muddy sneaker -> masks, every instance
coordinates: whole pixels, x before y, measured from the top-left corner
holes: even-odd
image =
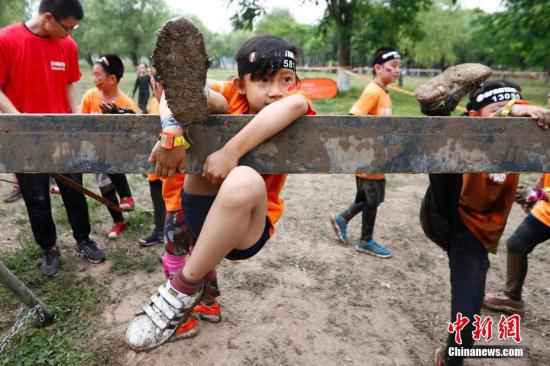
[[[329,217],[336,235],[339,241],[345,244],[348,242],[347,230],[347,226],[348,224],[344,217],[339,214],[336,214],[336,215]]]
[[[193,308],[193,314],[197,315],[200,319],[208,322],[215,323],[219,323],[221,320],[221,305],[217,302],[212,303],[214,304],[208,305],[201,302]]]
[[[59,251],[57,247],[53,247],[46,251],[45,251],[43,256],[40,261],[40,270],[43,275],[48,276],[52,276],[56,275],[59,269],[60,263],[60,255]]]
[[[483,306],[488,309],[501,312],[510,314],[517,313],[523,313],[525,306],[522,300],[517,301],[512,299],[502,291],[497,293],[490,293],[485,295],[483,303]]]
[[[353,247],[359,252],[368,254],[382,258],[390,258],[392,255],[390,250],[383,245],[379,243],[374,240],[367,241],[362,240],[357,244]]]
[[[454,66],[448,68],[442,73],[416,88],[415,92],[415,96],[421,107],[422,113],[433,116],[442,116],[449,115],[453,111],[464,96],[479,86],[483,82],[491,76],[492,70],[488,67],[481,64],[468,63]]]
[[[182,124],[204,123],[208,116],[205,88],[208,60],[202,35],[198,29],[188,20],[184,18],[177,18],[166,23],[158,33],[157,41],[153,56],[154,66],[164,88],[167,102],[176,120]]]
[[[6,203],[12,203],[17,201],[22,198],[22,194],[19,185],[14,185],[12,188],[11,192],[10,192],[4,197],[3,202]]]
[[[87,260],[88,262],[96,264],[103,262],[105,259],[105,254],[103,250],[99,248],[96,242],[90,239],[86,239],[77,243],[76,249],[79,256]]]
[[[193,295],[189,295],[179,292],[171,286],[170,281],[160,286],[157,293],[151,297],[151,301],[143,307],[143,309],[130,323],[126,332],[126,342],[130,348],[136,351],[147,351],[155,348],[173,339],[182,338],[176,336],[176,332],[179,327],[190,319],[192,310],[199,301],[203,293],[202,288]]]

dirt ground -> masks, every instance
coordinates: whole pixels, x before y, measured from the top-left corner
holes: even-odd
[[[349,175],[294,175],[289,177],[284,193],[286,211],[275,236],[261,253],[251,260],[240,263],[224,261],[219,269],[223,321],[219,324],[201,323],[201,333],[195,338],[167,344],[149,353],[136,353],[128,349],[123,342],[126,326],[133,314],[163,280],[160,264],[157,271],[152,274],[139,271],[123,275],[115,275],[109,271],[110,262],[97,266],[86,266],[87,272],[110,283],[111,297],[115,300],[105,308],[98,324],[96,342],[107,352],[117,354],[118,364],[138,366],[147,365],[370,365],[406,366],[432,365],[434,351],[445,339],[450,304],[449,274],[446,254],[423,236],[418,219],[419,204],[427,183],[427,177],[420,175],[388,175],[386,202],[380,209],[375,230],[375,238],[388,245],[393,253],[393,258],[385,260],[357,253],[351,247],[338,244],[328,219],[329,215],[342,209],[353,200],[355,193],[355,179]],[[550,316],[548,312],[550,295],[550,247],[547,243],[539,246],[530,257],[530,265],[525,291],[528,308],[522,323],[522,345],[529,349],[529,358],[518,359],[469,361],[466,365],[550,365]],[[498,254],[491,257],[491,267],[487,287],[490,291],[503,285],[505,273],[505,241],[525,215],[515,206]],[[3,213],[4,234],[0,246],[16,238],[21,227],[13,216]],[[359,240],[360,215],[351,222],[351,240]],[[139,205],[151,206],[143,189],[137,195]],[[23,203],[16,203],[18,214],[24,213]],[[108,220],[94,229],[100,231],[107,228]],[[497,313],[486,313],[492,315],[496,325],[499,318]],[[66,242],[70,244],[70,233],[63,233]],[[116,245],[137,245],[120,240]],[[3,186],[0,193],[9,189]]]

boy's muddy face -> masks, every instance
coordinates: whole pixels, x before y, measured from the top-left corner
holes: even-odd
[[[241,93],[246,95],[249,105],[249,112],[253,114],[258,112],[268,105],[282,98],[292,94],[297,90],[297,77],[294,71],[286,69],[280,69],[275,75],[270,78],[268,77],[258,80],[251,80],[251,74],[246,74],[243,79],[238,79],[237,82]]]
[[[471,116],[486,117],[490,117],[500,109],[504,107],[508,102],[509,101],[501,101],[503,102],[498,102],[490,104],[482,108],[478,111],[471,111],[470,114]]]
[[[398,58],[384,63],[384,64],[380,65],[375,65],[376,74],[381,80],[385,85],[389,85],[399,78],[400,74],[400,68],[401,62]]]
[[[110,75],[106,73],[102,66],[95,64],[93,67],[92,71],[94,83],[97,88],[103,91],[108,90],[116,86],[116,78],[114,75]]]

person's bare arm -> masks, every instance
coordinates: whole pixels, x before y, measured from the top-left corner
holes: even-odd
[[[155,165],[155,174],[162,177],[175,175],[178,170],[183,171],[185,167],[185,158],[186,156],[185,149],[179,147],[169,150],[162,148],[158,142],[154,147],[149,157],[149,161]],[[166,100],[163,92],[159,104],[160,117],[163,125],[162,132],[169,133],[178,136],[183,135],[183,130],[179,124],[173,119],[172,114]],[[207,99],[209,113],[226,113],[228,104],[224,96],[210,89]]]
[[[214,114],[223,114],[227,113],[228,107],[228,103],[224,96],[220,93],[208,88],[207,95],[208,112]]]
[[[73,113],[80,113],[80,104],[78,96],[78,92],[76,87],[76,83],[73,83],[68,85],[67,90],[68,98],[70,105],[72,114]]]
[[[13,104],[7,96],[0,90],[0,112],[10,114],[18,114],[20,113]]]
[[[528,105],[522,104],[513,104],[510,115],[514,117],[529,117],[534,119],[538,126],[542,129],[546,130],[550,128],[550,110],[539,106]]]
[[[203,176],[213,183],[218,183],[237,165],[240,158],[248,152],[260,144],[284,129],[293,122],[307,112],[308,108],[308,100],[302,95],[298,94],[286,97],[265,107],[236,135],[227,142],[223,148],[213,153],[207,158],[203,168]]]

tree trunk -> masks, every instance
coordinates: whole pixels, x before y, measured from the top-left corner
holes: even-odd
[[[343,30],[339,31],[338,44],[338,58],[340,67],[346,67],[346,68],[351,66],[351,38],[349,32]]]
[[[135,68],[136,67],[139,65],[139,59],[138,55],[136,51],[131,51],[130,53],[130,57],[132,62]]]
[[[93,62],[92,55],[88,53],[85,55],[85,59],[89,66],[92,67],[94,63]]]

